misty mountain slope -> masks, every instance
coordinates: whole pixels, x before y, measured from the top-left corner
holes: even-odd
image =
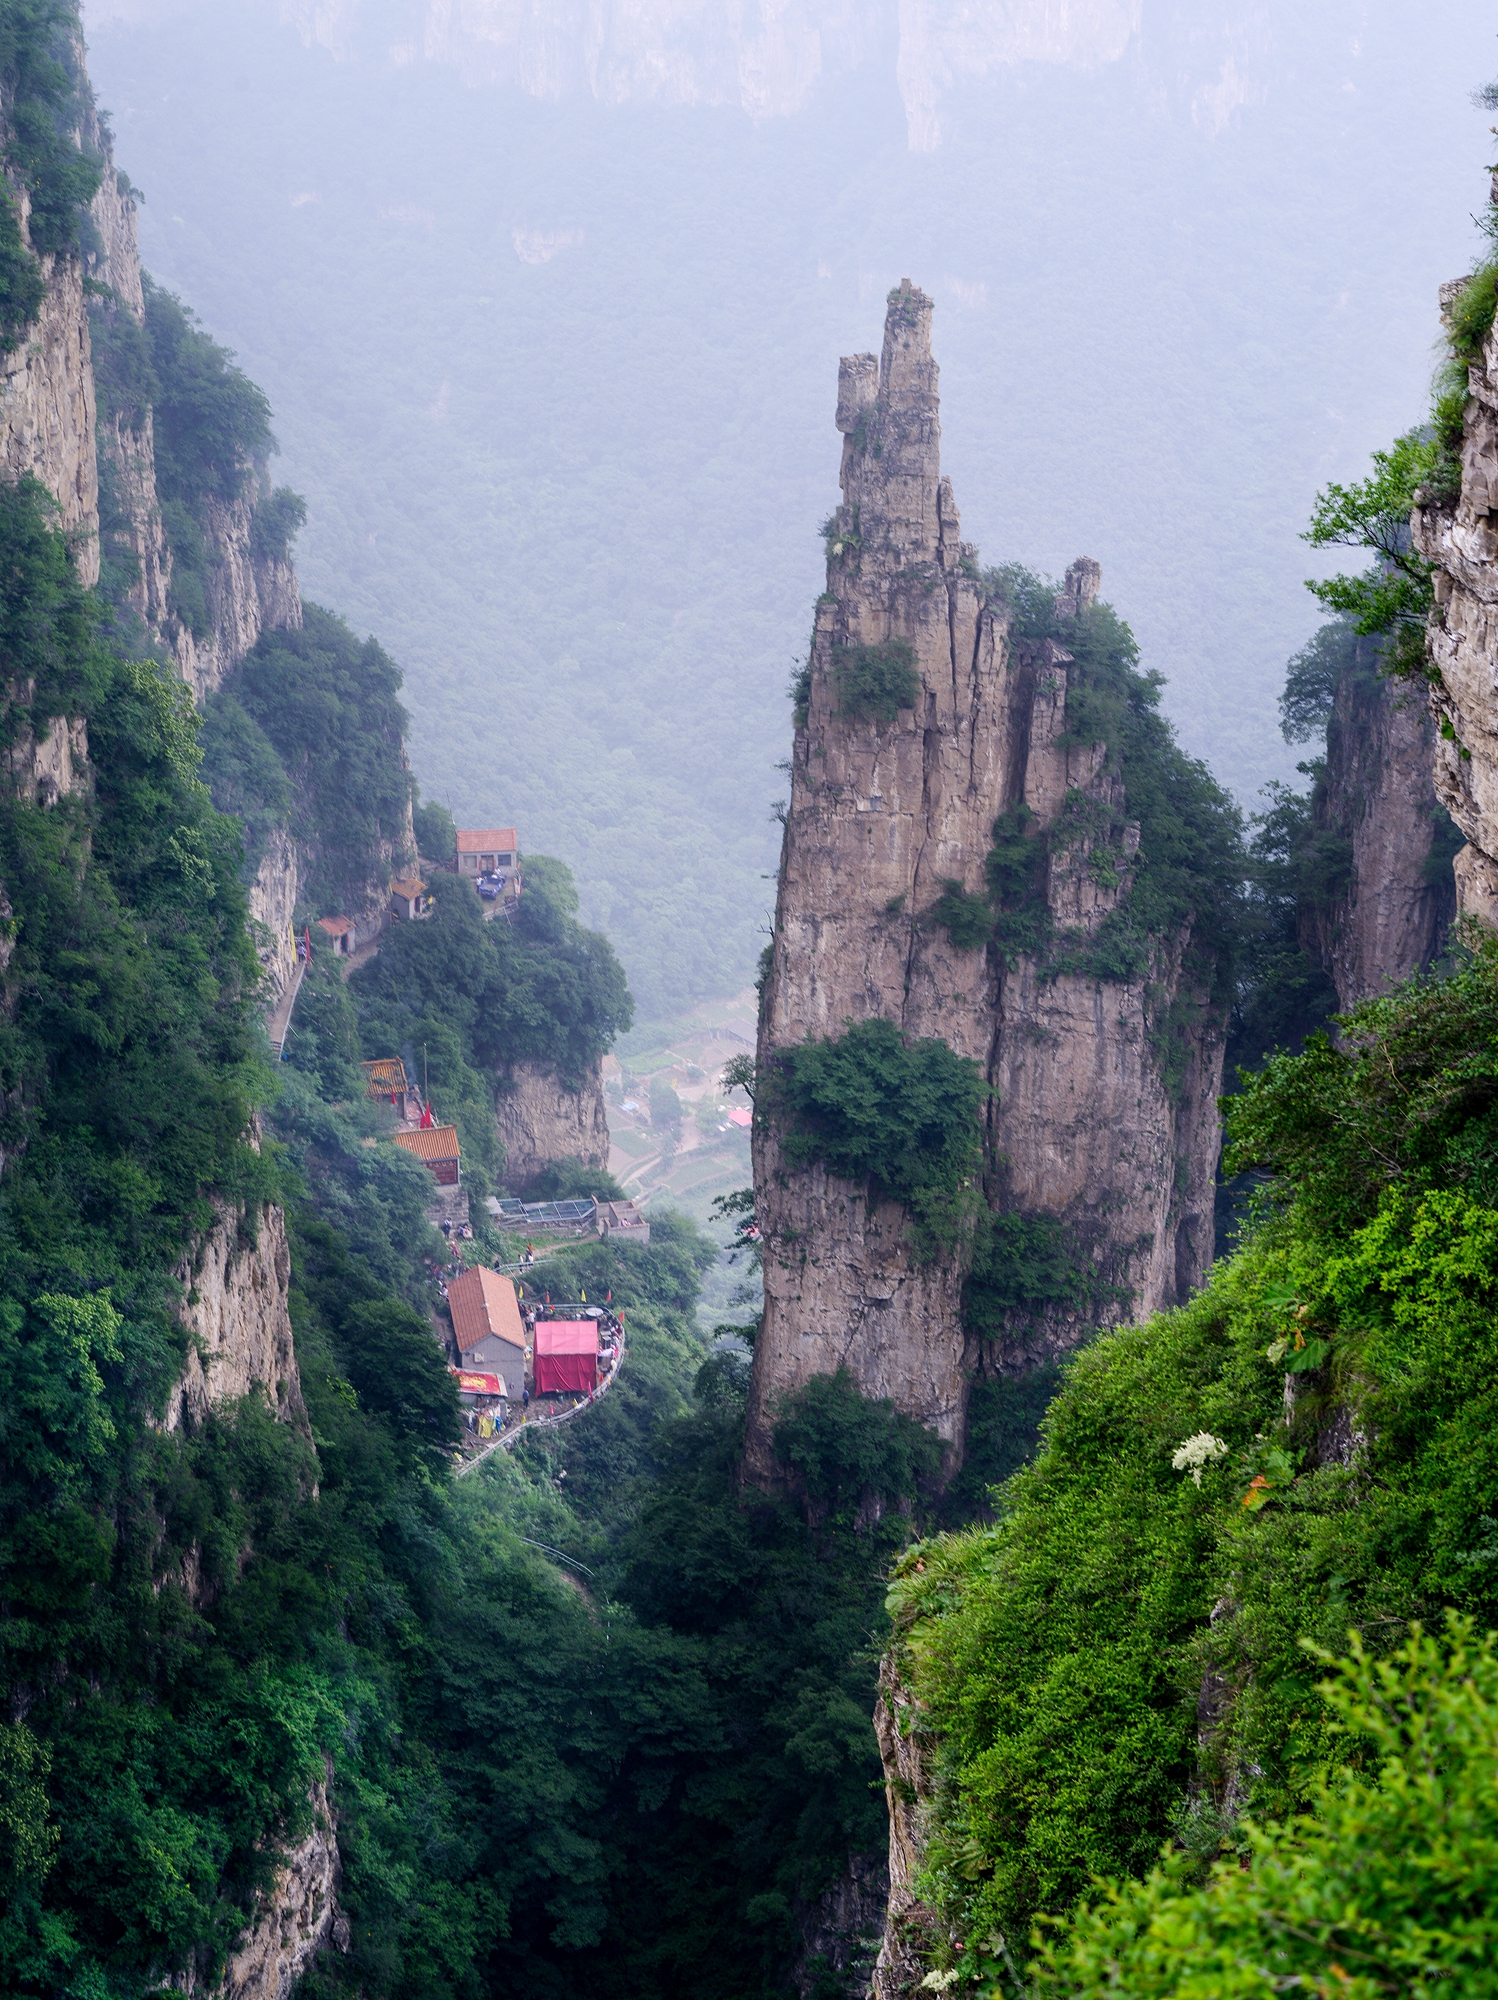
[[[1407,385],[1425,372],[1435,285],[1468,259],[1460,189],[1485,140],[1464,95],[1489,64],[1490,27],[1474,5],[1430,9],[1417,39],[1394,7],[1143,9],[1112,60],[999,63],[992,40],[959,46],[941,9],[920,59],[877,9],[851,42],[831,6],[818,19],[820,67],[787,113],[754,121],[720,78],[680,84],[718,102],[644,102],[636,72],[584,72],[479,84],[478,45],[443,44],[415,5],[306,10],[337,48],[306,44],[269,4],[106,0],[91,12],[92,64],[132,173],[145,187],[144,250],[273,396],[287,478],[311,503],[299,561],[312,593],[385,636],[407,670],[422,785],[466,818],[518,820],[527,844],[565,855],[585,885],[588,918],[618,938],[645,1015],[744,980],[767,916],[785,689],[818,584],[818,525],[837,497],[827,435],[837,354],[861,347],[887,286],[908,273],[936,297],[947,457],[985,561],[1019,557],[1055,571],[1082,550],[1103,561],[1109,595],[1134,625],[1186,744],[1242,793],[1288,770],[1274,707],[1283,661],[1316,624],[1299,533],[1312,492],[1414,418]],[[1388,203],[1440,221],[1388,241]],[[912,122],[925,75],[932,123]]]

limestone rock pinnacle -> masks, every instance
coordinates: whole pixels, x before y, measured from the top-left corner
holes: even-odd
[[[1061,1216],[1142,1311],[1173,1299],[1200,1276],[1208,1250],[1222,1052],[1220,1022],[1195,1035],[1182,1079],[1167,1090],[1150,1037],[1145,988],[1047,975],[1030,960],[956,944],[931,913],[950,884],[981,895],[997,815],[1023,804],[1041,831],[1075,792],[1117,807],[1122,791],[1104,769],[1107,746],[1075,747],[1065,733],[1068,652],[1053,640],[1012,642],[1008,608],[985,587],[940,461],[938,373],[931,346],[932,300],[907,279],[889,295],[881,353],[846,356],[839,366],[836,426],[842,437],[841,504],[828,525],[828,563],[796,734],[774,935],[762,996],[758,1059],[763,1070],[787,1047],[874,1017],[895,1023],[907,1040],[937,1037],[977,1064],[990,1085],[985,1192],[992,1203]],[[765,1115],[755,1126],[756,1213],[764,1243],[765,1314],[755,1353],[746,1452],[748,1477],[774,1477],[770,1440],[778,1400],[813,1376],[846,1367],[860,1389],[920,1418],[960,1457],[971,1371],[1029,1365],[1035,1353],[979,1350],[962,1326],[963,1254],[920,1260],[900,1201],[785,1157],[782,1135]],[[1048,891],[1057,920],[1089,932],[1128,892],[1137,828],[1117,873],[1087,868],[1085,845],[1053,863]],[[914,670],[913,699],[891,719],[848,710],[842,693],[849,664],[887,647]],[[1086,557],[1071,566],[1063,594],[1076,617],[1096,599],[1102,571]],[[1176,993],[1185,938],[1163,951],[1154,990]],[[1045,1332],[1046,1352],[1072,1343],[1086,1331],[1073,1314]]]

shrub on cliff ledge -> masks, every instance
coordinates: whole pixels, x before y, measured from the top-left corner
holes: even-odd
[[[850,1024],[840,1038],[808,1041],[778,1053],[759,1106],[781,1114],[787,1127],[781,1147],[793,1165],[817,1161],[847,1180],[870,1182],[878,1192],[908,1203],[929,1246],[952,1241],[960,1218],[962,1195],[982,1156],[979,1113],[988,1091],[978,1066],[935,1037],[907,1043],[892,1022],[872,1020]]]
[[[893,722],[901,709],[915,708],[922,686],[911,643],[901,638],[872,645],[852,647],[839,654],[833,670],[841,714],[862,718]]]

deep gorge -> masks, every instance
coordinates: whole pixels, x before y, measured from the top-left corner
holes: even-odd
[[[1498,820],[1492,704],[1498,354],[1491,261],[1441,295],[1449,360],[1431,420],[1319,503],[1313,533],[1373,554],[1371,570],[1315,585],[1330,618],[1288,669],[1281,714],[1309,782],[1250,817],[1176,742],[1148,664],[1089,556],[1055,582],[966,542],[941,455],[932,299],[907,279],[887,296],[882,351],[844,357],[828,404],[841,460],[810,644],[789,688],[790,781],[755,1051],[732,1066],[754,1103],[754,1185],[725,1205],[750,1320],[704,1329],[697,1306],[724,1245],[684,1215],[652,1209],[650,1244],[544,1243],[525,1284],[625,1313],[631,1364],[597,1408],[453,1478],[460,1403],[446,1360],[432,1181],[367,1092],[359,1063],[404,1053],[461,1137],[472,1259],[519,1265],[486,1197],[537,1190],[613,1198],[600,1063],[634,1018],[623,971],[561,862],[529,853],[519,910],[496,923],[447,862],[454,822],[412,777],[401,669],[378,641],[302,597],[294,559],[305,503],[271,481],[272,411],[208,326],[140,269],[135,198],[91,93],[76,14],[35,0],[0,4],[0,335],[0,1641],[0,1986],[38,1998],[550,1995],[602,2000],[1240,1993],[1490,1990],[1497,1903],[1489,1771],[1497,1733],[1493,1304],[1498,1292]],[[316,949],[275,1064],[263,1025],[318,917],[338,915],[361,950],[355,970]],[[392,877],[429,878],[430,918],[387,921]]]

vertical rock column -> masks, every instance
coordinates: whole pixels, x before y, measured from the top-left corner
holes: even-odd
[[[931,301],[906,283],[890,296],[883,352],[842,361],[838,402],[843,502],[829,527],[828,589],[818,602],[803,720],[798,718],[773,941],[763,989],[758,1062],[767,1071],[783,1049],[874,1017],[894,1023],[908,1040],[936,1037],[979,1065],[988,1084],[985,1193],[994,1207],[1058,1219],[1078,1259],[1112,1294],[1106,1309],[1041,1311],[981,1351],[963,1333],[964,1255],[916,1259],[905,1206],[812,1165],[791,1165],[772,1114],[755,1121],[756,1214],[764,1241],[765,1313],[755,1355],[746,1446],[747,1475],[769,1479],[776,1404],[811,1377],[845,1368],[865,1395],[890,1398],[960,1453],[968,1372],[1018,1370],[1076,1344],[1099,1319],[1147,1313],[1190,1292],[1209,1261],[1224,1021],[1192,965],[1191,924],[1153,944],[1148,975],[1135,983],[1056,971],[1036,958],[955,944],[931,914],[949,882],[980,893],[997,815],[1017,806],[1044,862],[1045,894],[1055,929],[1079,949],[1130,894],[1140,839],[1104,744],[1072,743],[1067,728],[1068,650],[1055,639],[1011,642],[1007,610],[989,600],[940,465],[936,368],[930,352]],[[920,679],[915,704],[887,722],[842,711],[838,668],[860,648],[904,641]],[[1088,612],[1102,581],[1096,562],[1074,562],[1055,606],[1059,628]]]
[[[940,476],[937,370],[930,351],[931,300],[905,282],[890,298],[882,353],[842,361],[836,425],[843,434],[842,501],[829,541],[828,590],[817,605],[806,722],[796,737],[771,960],[763,994],[758,1057],[763,1068],[787,1045],[840,1034],[848,1020],[888,1019],[910,1039],[938,1036],[988,1069],[994,1035],[994,997],[984,953],[954,950],[944,931],[921,924],[949,878],[975,891],[1014,753],[1003,631],[984,607],[971,547],[963,545],[951,485]],[[750,1474],[767,1475],[775,1399],[814,1376],[846,1367],[862,1392],[893,1400],[959,1448],[964,1404],[961,1268],[950,1257],[922,1265],[913,1257],[904,1206],[813,1167],[790,1167],[774,1127],[761,1122],[755,1132],[756,1211],[764,1241],[765,1316],[755,1355],[747,1452]],[[921,678],[918,705],[887,722],[840,713],[836,669],[849,648],[906,640]]]

